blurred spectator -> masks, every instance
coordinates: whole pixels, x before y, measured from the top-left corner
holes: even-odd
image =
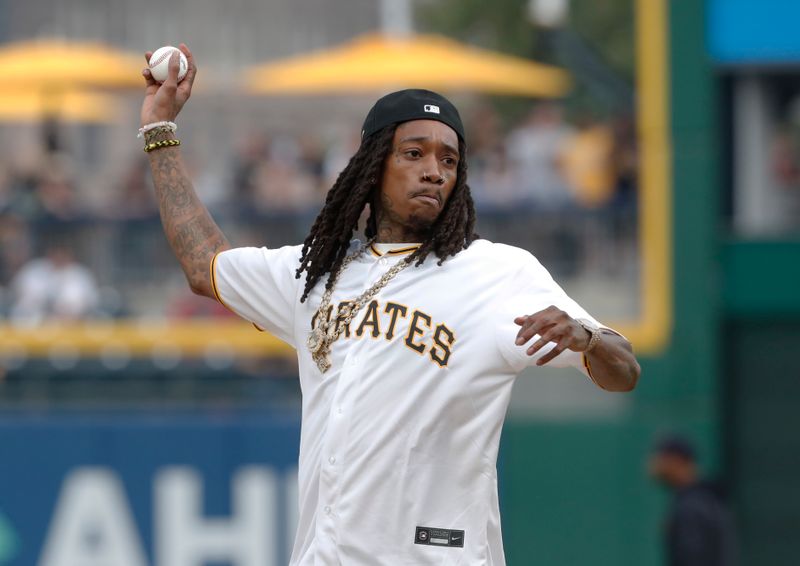
[[[51,218],[61,220],[66,220],[74,218],[78,215],[79,211],[75,198],[75,193],[74,186],[65,178],[58,175],[46,175],[41,178],[36,188],[36,196],[41,208],[40,209],[41,215],[47,218]]]
[[[323,169],[321,151],[313,140],[306,138],[302,144],[290,136],[281,136],[268,140],[263,135],[251,135],[241,146],[233,161],[234,208],[241,210],[255,210],[261,212],[281,212],[302,211],[322,201],[319,191],[320,174]]]
[[[470,114],[468,127],[469,145],[469,182],[473,198],[477,207],[506,208],[525,199],[525,189],[518,184],[510,162],[504,136],[500,128],[500,120],[494,108],[487,104],[481,104]]]
[[[303,135],[298,139],[299,153],[299,170],[317,180],[318,185],[322,180],[324,169],[324,162],[325,152],[320,139],[312,135]],[[320,199],[320,203],[324,199]]]
[[[15,324],[35,325],[47,321],[73,321],[88,317],[98,305],[98,292],[95,280],[89,270],[76,262],[70,249],[62,245],[54,244],[47,248],[45,257],[32,260],[22,267],[13,279],[10,285],[12,304],[10,311],[10,317]]]
[[[469,164],[471,169],[479,170],[484,166],[483,158],[495,151],[500,146],[505,143],[505,136],[501,129],[500,119],[496,110],[490,105],[484,102],[471,111],[467,121],[467,134],[469,141]]]
[[[617,181],[613,165],[614,135],[610,126],[593,120],[583,119],[578,131],[569,137],[562,145],[559,161],[568,185],[577,204],[586,208],[598,208],[608,203],[613,198]]]
[[[492,148],[486,148],[485,152],[480,156],[479,163],[474,167],[470,164],[469,182],[475,202],[478,207],[486,206],[497,209],[509,208],[527,200],[523,185],[521,185],[509,162],[505,146],[500,144]]]
[[[4,200],[4,210],[8,211],[25,219],[30,219],[34,218],[38,215],[40,208],[37,198],[36,189],[38,182],[38,176],[35,172],[35,168],[27,168],[23,166],[18,168],[10,173]]]
[[[317,192],[317,178],[302,169],[298,156],[293,147],[291,153],[281,154],[281,152],[271,153],[269,160],[259,166],[255,175],[256,184],[253,202],[257,211],[262,212],[285,212],[305,210],[320,202],[319,196]]]
[[[331,144],[325,153],[322,162],[322,190],[324,194],[335,182],[339,174],[346,166],[351,158],[355,153],[360,145],[361,139],[359,131],[353,131],[343,139]]]
[[[112,218],[121,219],[136,219],[149,218],[158,214],[158,209],[149,175],[149,167],[145,158],[137,157],[128,167],[121,177],[121,181],[113,197],[108,204],[107,214]]]
[[[10,172],[5,163],[0,162],[0,213],[4,212],[10,207],[12,195],[12,181]]]
[[[15,163],[17,170],[11,170],[6,181],[0,181],[4,187],[0,187],[0,210],[9,211],[27,220],[42,219],[68,220],[76,217],[84,212],[78,199],[71,160],[64,154],[50,153],[43,156],[28,156],[28,162]]]
[[[259,166],[269,157],[269,140],[265,135],[258,133],[252,133],[239,143],[232,162],[232,174],[233,192],[231,196],[235,207],[247,208],[248,204],[253,202],[257,189],[257,182],[256,177]]]
[[[28,227],[24,220],[18,216],[11,213],[0,214],[0,285],[6,284],[29,258],[31,246]]]
[[[82,212],[74,178],[74,167],[70,157],[66,154],[50,153],[43,159],[35,188],[35,193],[39,208],[38,216],[45,219],[66,220],[77,218]]]
[[[661,439],[655,446],[649,462],[650,475],[658,482],[674,493],[673,500],[665,525],[665,547],[668,566],[731,566],[735,564],[735,542],[732,519],[719,486],[707,481],[702,481],[697,468],[695,450],[688,440],[679,436],[668,436]]]
[[[571,203],[570,194],[559,166],[559,158],[566,143],[573,133],[573,129],[565,123],[562,109],[557,103],[539,103],[531,112],[522,126],[510,133],[507,142],[507,151],[510,163],[513,168],[519,194],[516,200],[532,202],[537,208],[548,209],[561,208]]]
[[[790,127],[783,127],[775,136],[771,150],[771,157],[772,177],[778,191],[776,195],[778,202],[774,217],[774,223],[781,227],[789,228],[797,224],[797,220],[800,215],[800,148],[796,136]]]
[[[612,203],[621,206],[630,206],[636,203],[638,182],[638,152],[635,123],[632,115],[618,116],[613,122],[614,138],[614,146],[612,154],[612,162],[616,177],[616,197]]]

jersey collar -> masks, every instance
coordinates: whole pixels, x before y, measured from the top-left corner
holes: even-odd
[[[382,243],[374,243],[369,246],[369,251],[373,257],[394,256],[398,256],[410,254],[419,248],[421,244],[402,243],[398,244]]]

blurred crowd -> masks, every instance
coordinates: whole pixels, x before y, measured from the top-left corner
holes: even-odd
[[[98,246],[112,246],[112,241],[83,241],[76,253],[74,227],[91,222],[127,224],[151,220],[148,229],[157,232],[158,213],[145,155],[138,155],[99,191],[87,191],[71,157],[54,146],[27,165],[0,163],[0,313],[17,323],[34,324],[51,319],[72,320],[92,316],[102,311],[114,317],[123,311],[103,298],[114,294],[100,288],[104,283],[90,267],[97,263],[85,254],[97,253]],[[469,179],[476,205],[485,214],[527,211],[535,218],[554,213],[632,209],[636,198],[637,161],[634,125],[629,115],[600,121],[584,115],[568,121],[563,108],[557,103],[539,103],[514,128],[503,128],[498,114],[488,105],[474,108],[467,118],[469,137]],[[189,158],[193,180],[200,196],[214,214],[229,218],[253,218],[262,215],[313,215],[323,202],[325,194],[358,146],[359,137],[355,131],[341,139],[327,140],[311,135],[292,136],[251,133],[235,144],[224,170],[204,170],[199,159]],[[148,246],[123,237],[124,252],[110,254],[119,262],[136,261],[141,266],[151,263],[146,250],[132,260],[130,249]],[[210,313],[189,298],[179,297],[173,310],[176,317]]]

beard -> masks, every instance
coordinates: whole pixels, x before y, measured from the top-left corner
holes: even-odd
[[[405,223],[409,231],[427,237],[431,232],[439,217],[439,214],[429,216],[416,213],[412,213]]]

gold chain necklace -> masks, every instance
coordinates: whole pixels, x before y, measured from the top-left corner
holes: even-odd
[[[324,293],[319,307],[316,312],[314,325],[308,336],[306,344],[319,370],[324,373],[331,367],[330,354],[331,345],[338,339],[343,329],[348,327],[354,317],[364,305],[376,295],[389,281],[410,264],[410,256],[402,260],[387,271],[379,280],[352,302],[342,305],[337,315],[330,320],[325,316],[330,304],[332,293],[340,275],[352,261],[360,257],[375,240],[371,240],[359,250],[346,257],[328,289]]]

